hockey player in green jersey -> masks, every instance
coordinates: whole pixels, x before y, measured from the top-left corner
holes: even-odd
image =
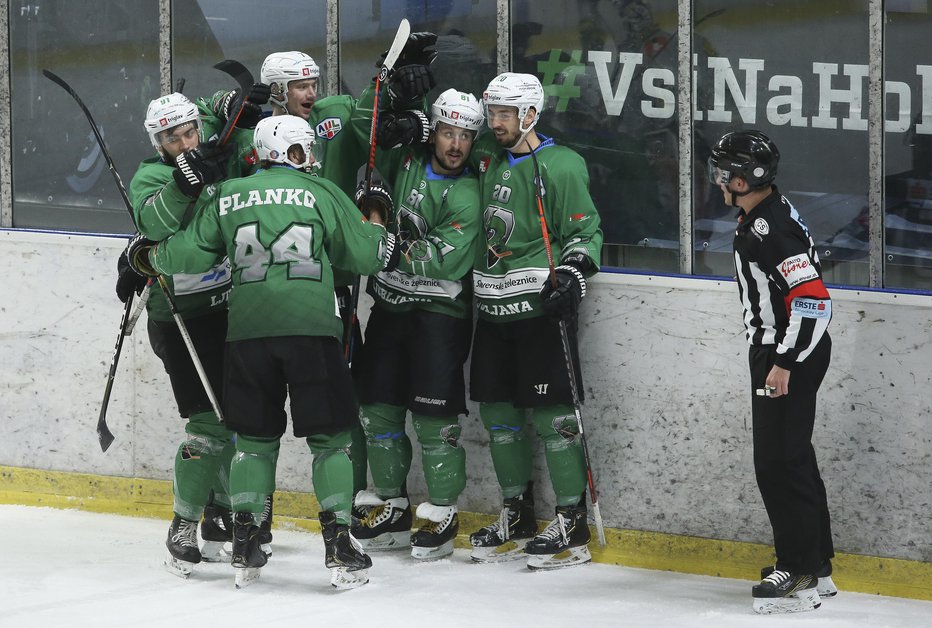
[[[359,142],[350,128],[351,117],[356,107],[356,99],[348,95],[332,95],[321,98],[320,67],[310,55],[299,51],[285,51],[268,54],[260,69],[260,81],[270,88],[271,116],[292,115],[305,119],[315,132],[319,168],[314,173],[333,182],[350,197],[355,194],[357,169],[368,159],[368,142]],[[399,106],[407,106],[422,99],[432,86],[428,65],[437,54],[432,47],[437,37],[431,33],[413,33],[407,43],[390,82]],[[334,269],[336,293],[345,329],[344,342],[348,343],[353,314],[350,286],[354,279],[352,274],[340,269]],[[355,474],[354,492],[365,489],[367,481],[366,448],[362,429],[354,431],[352,453]],[[222,123],[226,118],[226,93],[218,92],[213,99],[215,115]],[[358,322],[353,328],[356,346],[361,343]]]
[[[175,456],[173,484],[173,518],[166,543],[170,554],[164,565],[174,574],[187,578],[197,562],[221,560],[224,542],[232,540],[227,484],[229,464],[233,451],[232,434],[220,424],[158,284],[153,284],[148,304],[148,339],[168,374],[180,414],[187,418],[185,439],[180,445]],[[251,130],[236,129],[227,151],[201,141],[218,130],[202,124],[199,108],[182,94],[174,93],[151,101],[143,124],[158,155],[141,163],[131,182],[129,193],[136,223],[141,234],[154,239],[166,238],[187,224],[212,189],[212,185],[227,176],[237,176],[252,166],[242,159],[251,155]],[[165,276],[213,390],[219,395],[223,364],[223,342],[227,321],[227,298],[230,288],[229,264],[224,260],[206,272]],[[124,303],[134,289],[140,292],[146,281],[127,265],[125,250],[120,259],[117,294]],[[197,524],[204,514],[201,532],[205,546],[198,548]],[[260,105],[264,101],[262,88],[250,94]],[[237,124],[248,124],[251,116],[245,115]]]
[[[200,271],[229,255],[234,283],[230,297],[224,380],[224,410],[226,425],[236,433],[236,450],[230,472],[230,492],[234,513],[233,563],[238,587],[253,581],[267,559],[259,546],[257,518],[275,487],[275,471],[280,439],[286,430],[285,395],[289,395],[294,435],[306,438],[313,455],[313,481],[326,549],[326,559],[334,586],[349,588],[365,584],[371,561],[349,535],[353,479],[349,455],[350,431],[359,421],[349,368],[344,360],[339,339],[342,328],[334,299],[331,263],[364,275],[394,268],[399,259],[394,236],[387,233],[377,212],[367,223],[347,196],[333,183],[308,174],[314,165],[314,133],[303,119],[288,115],[266,118],[256,126],[255,141],[261,168],[254,176],[226,181],[187,228],[155,246],[144,240],[130,245],[130,261],[145,274]]]
[[[472,151],[479,172],[486,246],[477,259],[472,277],[478,312],[470,374],[470,398],[480,403],[480,416],[490,436],[490,451],[505,503],[498,521],[470,535],[473,559],[481,563],[527,557],[528,568],[550,568],[589,562],[585,464],[571,396],[568,371],[558,321],[564,320],[570,332],[573,360],[578,362],[575,338],[578,303],[586,295],[586,278],[598,270],[602,240],[599,216],[588,193],[588,172],[580,155],[533,130],[544,107],[545,95],[538,78],[527,74],[503,73],[491,81],[482,97],[490,131]],[[543,443],[550,478],[556,498],[556,518],[538,535],[531,488],[532,454],[525,427],[527,410]],[[549,264],[538,207],[539,195],[556,264],[557,289],[551,287]],[[539,194],[535,174],[535,157],[542,177]]]
[[[460,428],[457,416],[466,412],[463,366],[468,354],[472,323],[471,271],[480,241],[481,217],[477,178],[466,166],[472,144],[485,119],[475,96],[449,88],[431,106],[429,143],[379,152],[378,171],[392,182],[397,213],[389,229],[397,233],[403,256],[397,269],[369,277],[367,292],[375,300],[367,322],[365,340],[354,361],[353,372],[361,404],[360,418],[367,438],[369,465],[375,489],[357,494],[356,507],[370,507],[365,517],[354,526],[354,536],[369,550],[409,548],[415,559],[430,560],[450,556],[459,526],[456,502],[466,483],[464,448],[459,444]],[[405,417],[409,410],[420,447],[429,500],[419,505],[415,514],[427,522],[411,535],[412,517],[405,484],[412,460],[411,444],[405,433]],[[362,96],[354,129],[368,136],[373,92],[371,86]],[[383,184],[374,184],[372,189],[383,190]]]

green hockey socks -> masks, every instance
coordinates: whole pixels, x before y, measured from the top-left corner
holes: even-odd
[[[196,521],[200,520],[205,506],[208,502],[211,490],[215,491],[215,499],[221,503],[228,500],[227,486],[230,460],[233,452],[232,433],[221,425],[214,412],[204,412],[191,415],[185,427],[186,437],[177,450],[174,465],[173,488],[173,510],[175,514],[187,520]]]
[[[526,433],[524,411],[508,403],[480,403],[480,417],[490,436],[490,451],[494,467],[504,499],[519,496],[524,492],[531,478],[532,470],[532,454],[531,445]]]
[[[459,443],[461,428],[456,417],[433,417],[416,414],[412,414],[413,425],[422,450],[422,461],[430,502],[435,505],[446,506],[455,504],[466,484],[465,451]]]
[[[575,506],[586,489],[586,472],[584,456],[580,440],[578,425],[573,407],[568,405],[533,408],[533,420],[536,430],[544,445],[545,457],[556,500],[556,506]]]
[[[236,449],[231,465],[230,476],[230,493],[232,508],[235,512],[250,512],[258,515],[263,511],[266,497],[275,491],[275,474],[280,443],[279,438],[267,439],[237,434]]]
[[[338,523],[349,525],[351,521],[351,511],[353,496],[353,465],[350,459],[350,450],[352,438],[351,431],[307,436],[307,443],[313,455],[312,471],[314,491],[322,511],[334,512]]]
[[[376,493],[383,499],[388,499],[401,496],[411,464],[412,456],[412,445],[405,431],[406,407],[377,403],[362,405],[360,409],[360,421],[366,436],[368,463]]]

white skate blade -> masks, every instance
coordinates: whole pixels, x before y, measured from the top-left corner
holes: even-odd
[[[572,566],[585,564],[591,562],[592,558],[587,546],[580,546],[566,549],[562,552],[550,555],[546,554],[541,555],[527,554],[527,568],[533,570],[552,570]]]
[[[802,590],[790,596],[779,598],[754,598],[753,603],[753,611],[759,614],[780,614],[811,611],[819,608],[821,604],[820,598],[816,588]]]
[[[825,577],[819,577],[817,585],[817,591],[820,597],[823,598],[833,597],[839,592],[833,581],[831,576],[827,576]]]
[[[429,547],[411,546],[411,557],[420,561],[427,561],[438,560],[453,555],[453,539],[437,547]]]
[[[187,580],[194,570],[195,564],[190,562],[180,560],[169,554],[163,563],[163,565],[169,573]]]
[[[235,580],[234,584],[236,589],[243,589],[259,579],[261,568],[250,568],[246,567],[242,568],[234,568],[235,576]]]
[[[363,539],[359,538],[354,535],[354,538],[367,553],[371,552],[390,551],[410,548],[411,531],[401,531],[385,533],[369,539]]]
[[[526,558],[524,548],[529,539],[518,539],[506,541],[503,545],[488,547],[474,547],[470,555],[471,560],[478,563],[495,563],[508,562]]]
[[[336,568],[331,568],[331,585],[336,588],[343,590],[361,587],[369,582],[368,573],[368,569],[360,569],[353,571],[349,571],[344,567],[338,567]]]
[[[220,541],[204,541],[201,550],[202,561],[212,563],[230,562],[232,552],[225,547],[230,544]]]

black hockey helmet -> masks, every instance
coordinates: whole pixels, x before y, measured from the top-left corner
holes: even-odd
[[[731,177],[735,176],[745,179],[751,189],[761,188],[770,184],[776,176],[780,154],[776,146],[763,132],[753,130],[732,132],[725,134],[712,149],[712,154],[708,161],[710,181],[715,184],[727,184]]]

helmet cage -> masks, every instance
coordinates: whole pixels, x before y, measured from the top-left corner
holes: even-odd
[[[254,142],[258,157],[261,161],[289,165],[297,169],[308,171],[321,165],[314,152],[314,146],[316,142],[315,133],[305,119],[291,115],[265,117],[257,125],[254,132]],[[305,154],[302,162],[293,162],[288,152],[294,145],[299,145]]]

